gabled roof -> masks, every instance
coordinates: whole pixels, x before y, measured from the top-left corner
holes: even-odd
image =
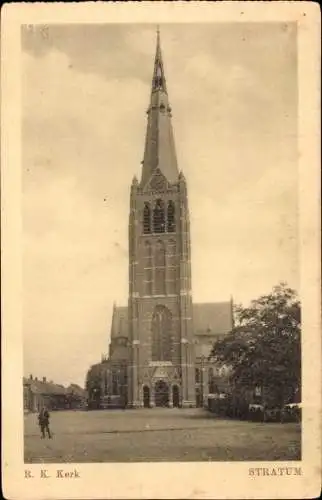
[[[75,395],[82,397],[85,397],[86,393],[86,390],[81,387],[77,384],[70,384],[68,388],[66,389],[67,393],[71,394],[72,393]]]
[[[197,303],[193,304],[193,324],[194,334],[197,336],[205,336],[210,337],[223,335],[231,331],[233,324],[232,301],[228,301],[226,302],[204,303]],[[114,339],[121,337],[128,337],[128,307],[114,307],[113,312],[111,338]]]
[[[227,302],[205,303],[197,303],[193,304],[193,313],[194,331],[195,335],[203,335],[212,336],[225,334],[232,330],[233,324],[232,301]]]
[[[67,392],[65,387],[59,384],[56,384],[52,382],[49,382],[36,379],[28,379],[24,377],[22,382],[26,385],[30,385],[29,386],[32,392],[39,394],[56,395],[63,395]]]

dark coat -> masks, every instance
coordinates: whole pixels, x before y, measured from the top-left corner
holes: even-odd
[[[39,425],[44,426],[45,426],[49,424],[49,420],[50,416],[48,411],[46,410],[42,410],[39,415],[38,417]]]

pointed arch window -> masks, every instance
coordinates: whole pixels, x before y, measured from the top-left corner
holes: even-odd
[[[165,256],[165,247],[163,241],[158,241],[156,245],[154,262],[155,264],[155,295],[165,295],[165,269],[166,271],[165,263],[166,265]]]
[[[168,232],[175,232],[175,206],[173,201],[171,199],[168,203],[167,216],[167,228]]]
[[[112,395],[118,395],[118,375],[116,371],[112,371]]]
[[[151,210],[150,205],[147,201],[144,205],[143,216],[143,230],[144,234],[150,234],[151,232]]]
[[[144,295],[148,295],[148,296],[152,295],[152,284],[153,280],[152,267],[152,247],[150,242],[149,241],[145,241],[144,246],[143,258],[144,270]]]
[[[171,312],[167,308],[163,306],[157,306],[154,311],[152,321],[152,361],[171,361],[171,342],[172,320]]]
[[[165,211],[164,202],[160,199],[156,200],[156,201],[153,213],[153,229],[154,233],[164,233],[165,231]]]

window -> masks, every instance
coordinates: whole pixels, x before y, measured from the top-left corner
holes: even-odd
[[[195,382],[198,383],[200,382],[200,370],[201,369],[197,368],[195,370]]]
[[[168,232],[175,232],[175,207],[174,202],[170,200],[168,203],[167,218],[167,228]]]
[[[112,373],[112,395],[118,395],[118,377],[116,372],[114,370]]]
[[[143,215],[143,230],[144,234],[148,234],[151,233],[151,213],[150,204],[146,202],[144,206]]]
[[[155,254],[155,295],[165,295],[165,249],[163,241],[158,241],[156,245]]]
[[[155,309],[152,320],[152,361],[171,361],[171,349],[172,345],[171,341],[172,321],[172,317],[170,311],[166,307],[162,306],[157,306]]]
[[[213,372],[213,368],[209,368],[208,371],[208,392],[211,394],[213,394],[215,389],[214,376]]]
[[[153,231],[156,233],[164,233],[165,231],[165,211],[164,204],[162,200],[158,199],[156,202],[155,207],[153,213]]]

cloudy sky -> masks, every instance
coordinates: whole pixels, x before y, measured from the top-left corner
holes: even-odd
[[[41,29],[29,26],[22,31],[23,160],[24,314],[24,373],[47,377],[61,383],[84,383],[87,368],[107,351],[113,301],[126,305],[128,276],[127,231],[130,183],[134,174],[139,175],[143,151],[147,110],[155,47],[155,25],[124,25],[48,26]],[[247,303],[283,280],[298,289],[297,255],[297,77],[295,26],[284,24],[221,24],[161,25],[161,39],[169,96],[173,111],[173,122],[179,166],[184,172],[188,182],[191,219],[193,296],[195,302],[225,300],[234,297],[235,302]]]

